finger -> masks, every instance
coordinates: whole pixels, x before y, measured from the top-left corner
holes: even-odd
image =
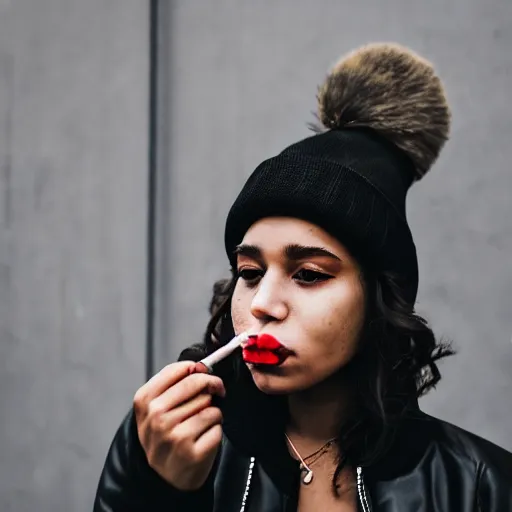
[[[158,397],[153,400],[149,406],[150,410],[156,411],[159,413],[169,411],[188,401],[202,393],[213,394],[221,396],[225,396],[225,389],[222,380],[218,377],[205,374],[193,374],[180,381],[165,391]]]
[[[210,373],[210,371],[207,366],[203,363],[201,362],[197,362],[194,367],[190,368],[189,373],[189,374],[198,373]]]
[[[218,446],[222,440],[223,432],[221,425],[216,424],[199,437],[196,442],[194,446],[194,450],[198,458],[206,457],[216,450]]]
[[[192,361],[181,361],[183,362],[173,363],[165,367],[151,378],[151,379],[138,390],[134,398],[134,402],[137,404],[148,403],[153,399],[162,394],[167,389],[181,380],[189,374],[190,368],[194,367],[196,363]]]
[[[187,402],[171,410],[165,415],[166,429],[170,430],[179,424],[203,410],[211,405],[212,396],[208,394],[200,394]]]
[[[222,414],[219,408],[213,407],[208,407],[193,416],[182,422],[173,429],[173,434],[178,438],[187,437],[195,442],[200,437],[208,430],[215,425],[220,425],[222,421]]]

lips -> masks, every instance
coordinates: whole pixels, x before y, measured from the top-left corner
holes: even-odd
[[[293,352],[285,347],[274,337],[268,334],[262,334],[250,337],[250,338],[243,348],[243,358],[246,363],[262,365],[277,366],[283,363]]]

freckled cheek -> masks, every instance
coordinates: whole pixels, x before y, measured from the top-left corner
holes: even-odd
[[[350,311],[350,308],[344,307],[339,307],[326,314],[321,314],[324,312],[310,310],[313,316],[303,323],[304,330],[308,331],[306,337],[314,342],[304,349],[308,356],[318,358],[330,365],[332,364],[336,366],[344,363],[354,355],[358,344],[360,326],[360,322],[358,318],[358,311]],[[312,330],[311,326],[316,326]]]
[[[247,329],[250,325],[250,298],[248,294],[235,288],[231,304],[231,315],[234,329],[237,334]]]

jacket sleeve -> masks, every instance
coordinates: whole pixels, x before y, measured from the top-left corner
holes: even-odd
[[[125,418],[118,430],[109,449],[97,489],[93,512],[187,512],[191,511],[202,512],[211,512],[213,508],[213,483],[215,467],[201,489],[196,491],[186,492],[177,490],[159,476],[149,465],[138,437],[133,408]]]
[[[512,455],[502,450],[497,460],[493,461],[493,464],[487,464],[482,467],[478,487],[477,508],[478,512],[497,512],[512,511]]]

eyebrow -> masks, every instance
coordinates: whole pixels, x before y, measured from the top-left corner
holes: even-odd
[[[298,244],[290,244],[285,247],[284,252],[287,258],[293,261],[297,261],[317,257],[327,257],[338,261],[342,261],[339,257],[322,247],[310,246],[306,246]],[[244,256],[257,260],[262,260],[263,258],[261,249],[257,245],[240,244],[235,249],[234,254]]]

